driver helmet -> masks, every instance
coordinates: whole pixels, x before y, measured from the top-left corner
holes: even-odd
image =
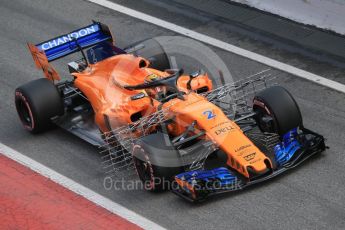
[[[151,88],[147,89],[147,92],[149,95],[157,97],[165,94],[166,92],[166,87],[164,86],[158,86]],[[145,83],[149,83],[152,82],[157,81],[164,78],[156,74],[152,73],[145,77]]]

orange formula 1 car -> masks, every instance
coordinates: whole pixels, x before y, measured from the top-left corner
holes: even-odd
[[[122,49],[115,46],[109,28],[101,23],[95,22],[88,26],[36,45],[28,44],[31,53],[37,67],[43,70],[45,78],[32,81],[17,88],[15,92],[15,102],[18,114],[25,128],[34,134],[45,131],[55,124],[80,137],[93,145],[100,146],[107,152],[104,156],[108,167],[113,174],[127,173],[129,169],[134,168],[148,191],[170,189],[180,196],[192,201],[201,200],[214,194],[242,189],[253,184],[264,181],[300,164],[311,156],[321,152],[325,149],[324,138],[304,127],[299,107],[290,93],[282,87],[276,86],[269,87],[267,70],[240,81],[213,89],[212,82],[206,73],[200,71],[184,75],[182,70],[171,69],[164,49],[156,39],[149,39]],[[72,77],[68,80],[61,80],[59,75],[49,62],[79,51],[83,58],[67,64]]]

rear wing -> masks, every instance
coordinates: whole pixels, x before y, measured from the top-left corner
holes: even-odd
[[[42,69],[46,77],[51,80],[61,80],[58,74],[55,70],[49,63],[50,62],[76,52],[81,49],[90,47],[103,42],[113,42],[113,38],[110,31],[108,26],[99,22],[94,22],[94,23],[85,27],[76,30],[69,33],[65,34],[35,45],[28,43],[28,46],[36,65],[36,67]]]

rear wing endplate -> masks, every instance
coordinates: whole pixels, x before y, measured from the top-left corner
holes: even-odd
[[[103,42],[113,42],[113,38],[110,31],[108,26],[99,22],[95,22],[92,24],[87,26],[63,35],[57,37],[41,43],[35,45],[28,43],[28,46],[36,65],[36,67],[42,69],[46,77],[51,80],[61,80],[58,74],[55,70],[49,63],[50,62],[68,55],[76,52],[84,48],[90,47]]]
[[[35,45],[28,43],[28,47],[31,53],[36,66],[38,69],[42,69],[42,70],[44,74],[48,79],[52,81],[56,80],[60,80],[60,77],[56,70],[53,67],[49,62],[45,53],[43,50],[39,50]]]

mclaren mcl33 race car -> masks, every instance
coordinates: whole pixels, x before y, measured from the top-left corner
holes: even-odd
[[[38,69],[42,69],[45,77],[30,82],[15,89],[15,104],[20,119],[25,129],[32,133],[41,133],[54,126],[58,126],[101,148],[106,166],[113,176],[129,174],[131,170],[135,171],[147,190],[154,191],[169,189],[178,195],[190,201],[199,201],[216,194],[239,190],[251,185],[270,179],[298,165],[312,156],[325,150],[324,137],[304,127],[300,110],[293,96],[284,88],[271,83],[269,71],[263,71],[234,83],[225,84],[214,89],[211,78],[202,70],[185,75],[181,69],[171,69],[168,56],[157,39],[148,39],[122,49],[116,46],[108,26],[98,22],[66,34],[35,45],[27,44]],[[71,77],[62,80],[50,62],[77,52],[83,57],[67,64]]]

